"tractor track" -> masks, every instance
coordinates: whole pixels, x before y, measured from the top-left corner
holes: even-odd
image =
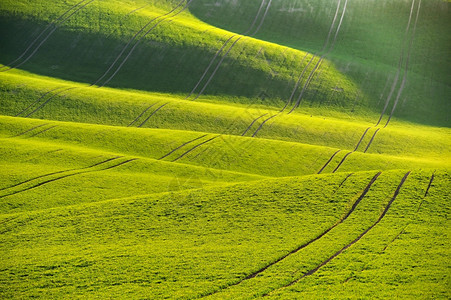
[[[384,127],[384,128],[387,127],[397,107],[400,98],[405,87],[406,81],[407,80],[408,68],[411,55],[411,52],[416,31],[419,14],[421,7],[421,0],[419,0],[416,17],[415,20],[412,34],[408,48],[407,57],[406,59],[404,72],[402,81],[398,91],[398,93],[388,119]],[[409,21],[410,23],[410,18]]]
[[[336,152],[332,154],[332,155],[329,159],[318,172],[317,174],[321,174],[322,172],[330,163],[337,154],[343,150],[337,150]]]
[[[370,127],[368,127],[364,132],[357,144],[355,148],[354,147],[354,151],[357,151],[361,143],[369,130],[370,129],[372,128]]]
[[[30,187],[4,195],[0,196],[0,198],[4,198],[10,196],[20,193],[28,191],[49,183],[63,179],[74,176],[88,173],[97,172],[108,170],[118,167],[130,162],[137,160],[137,158],[132,158],[134,159],[129,159],[112,166],[97,170],[91,170],[81,171],[76,173],[68,174],[55,178],[46,180],[42,182],[37,183],[34,185]],[[102,162],[97,164],[96,165],[104,164]]]
[[[189,94],[185,99],[187,99],[193,94],[205,77],[208,72],[212,66],[217,57],[222,53],[224,49],[231,40],[239,34],[235,34],[231,36],[230,36],[218,51],[217,51],[207,67],[199,80],[195,86]],[[255,24],[260,14],[266,0],[262,0],[261,4],[256,16],[254,18],[253,22],[249,28],[244,34],[243,32],[244,35],[248,33]]]
[[[140,128],[154,115],[161,109],[168,104],[170,103],[168,102],[160,106],[147,117],[138,127],[139,128]]]
[[[28,106],[20,112],[19,113],[14,116],[17,117],[18,117],[34,105],[38,103],[46,96],[50,93],[59,89],[65,88],[63,87],[58,87],[53,89],[52,89],[44,93],[43,95],[33,102]]]
[[[58,127],[58,125],[55,125],[51,126],[43,130],[36,133],[34,133],[27,138],[29,138],[34,137],[50,130],[56,127]]]
[[[86,167],[81,168],[77,168],[59,171],[46,174],[38,176],[10,186],[4,188],[0,188],[0,191],[8,189],[19,186],[32,181],[35,180],[45,177],[49,176],[63,173],[73,171],[83,170],[95,167],[102,164],[118,159],[124,157],[122,156],[117,156],[112,158],[111,158],[94,164]]]
[[[341,16],[332,42],[329,49],[324,53],[323,53],[310,73],[305,83],[297,100],[293,107],[289,112],[289,114],[293,112],[299,106],[303,96],[311,81],[315,73],[318,69],[322,62],[325,57],[334,49],[338,35],[340,31],[343,20],[346,13],[347,8],[348,0],[345,0]],[[337,9],[331,28],[332,29],[336,21],[341,2],[341,0],[338,1]],[[326,50],[330,39],[331,31],[330,30],[325,44],[321,52]]]
[[[276,114],[271,116],[263,121],[257,129],[253,134],[252,137],[256,137],[256,136],[260,130],[261,130],[264,125],[265,124],[272,119],[278,116],[281,113],[276,113]]]
[[[425,193],[424,196],[424,198],[427,197],[428,194],[433,182],[435,178],[435,171],[434,173],[431,177]],[[421,208],[421,205],[420,206]]]
[[[97,85],[108,74],[119,60],[126,50],[137,37],[138,35],[144,31],[146,27],[150,25],[153,22],[172,13],[178,8],[186,1],[184,0],[183,0],[177,4],[172,10],[165,14],[159,16],[152,19],[147,23],[138,31],[135,34],[127,43],[122,49],[118,56],[115,59],[108,69],[104,72],[104,74],[99,77],[95,82],[90,85],[91,86]]]
[[[245,135],[255,123],[257,121],[261,118],[269,114],[267,113],[264,114],[254,119],[251,123],[241,135],[241,136],[245,136]]]
[[[132,55],[136,48],[141,42],[144,37],[148,35],[151,31],[168,18],[173,18],[175,17],[187,9],[190,4],[193,0],[189,0],[182,9],[171,16],[167,16],[176,10],[185,0],[184,0],[181,2],[171,11],[154,19],[147,24],[144,28],[149,24],[155,20],[159,18],[163,18],[162,19],[158,21],[141,36],[136,42],[122,61],[110,77],[102,84],[98,87],[102,87],[109,83],[122,68],[124,64],[128,61],[129,57]],[[94,85],[98,83],[98,81],[94,84],[92,85]],[[106,74],[108,73],[107,71]]]
[[[383,117],[390,102],[397,85],[401,71],[404,56],[405,46],[407,38],[411,23],[415,2],[415,0],[412,0],[412,1],[409,18],[402,42],[402,46],[400,56],[398,62],[397,72],[396,73],[389,93],[378,121],[376,125],[377,126],[379,125]]]
[[[315,273],[322,267],[328,263],[339,255],[344,251],[349,248],[356,243],[362,238],[383,219],[394,201],[397,197],[401,189],[411,172],[410,171],[405,174],[397,188],[394,193],[394,194],[377,220],[369,227],[355,239],[351,242],[338,251],[326,260],[321,263],[316,267],[310,270],[304,274],[298,279],[294,280],[287,284],[277,289],[285,288],[291,286],[296,283],[297,283],[304,278],[311,275]],[[263,295],[267,296],[270,292]],[[276,290],[270,291],[272,292]]]
[[[26,63],[28,60],[32,58],[41,47],[60,26],[76,13],[91,3],[96,0],[90,0],[83,4],[87,0],[83,0],[72,7],[62,15],[56,19],[53,23],[49,24],[45,30],[39,35],[19,58],[15,62],[21,59],[39,39],[44,32],[48,29],[53,26],[53,28],[47,35],[34,49],[23,61],[14,66],[10,66],[5,70],[1,70],[0,72],[5,72],[19,67]],[[73,9],[76,9],[67,16],[68,17],[63,17]],[[57,22],[57,20],[61,19],[64,18],[63,20]],[[80,5],[80,7],[75,8]]]
[[[66,92],[70,90],[76,89],[76,87],[70,87],[72,88],[67,88],[59,91],[52,95],[46,100],[41,104],[29,113],[25,115],[25,118],[29,117],[37,111],[43,107],[47,104],[55,97],[59,95],[64,92]],[[40,103],[36,101],[35,103],[38,104]],[[43,97],[39,98],[42,99],[43,99]],[[47,92],[46,95],[48,94]]]
[[[182,158],[199,147],[203,145],[212,141],[221,136],[222,135],[218,135],[216,136],[211,138],[207,140],[202,142],[191,148],[173,160],[171,161],[174,162],[175,162]]]
[[[334,173],[337,171],[347,158],[349,156],[353,153],[355,152],[353,150],[352,152],[348,152],[342,159],[335,169],[331,172]]]
[[[279,258],[256,271],[250,274],[244,278],[234,283],[227,286],[221,288],[206,295],[201,296],[204,297],[210,296],[230,287],[238,285],[247,280],[251,279],[255,277],[266,270],[270,267],[280,262],[290,256],[298,252],[321,238],[329,232],[334,228],[346,220],[353,212],[361,201],[366,195],[374,183],[383,172],[378,172],[370,181],[364,189],[360,196],[354,203],[351,208],[340,220],[330,227],[325,230],[321,234],[305,243]],[[346,179],[350,177],[348,176]]]
[[[38,125],[27,130],[16,135],[10,137],[12,138],[21,136],[27,133],[39,128],[50,124],[51,123],[43,123],[45,124]]]
[[[194,98],[193,101],[198,99],[204,92],[216,74],[218,70],[227,56],[237,43],[239,41],[243,38],[248,37],[252,37],[257,34],[261,27],[265,19],[273,0],[269,0],[264,13],[261,19],[259,24],[256,29],[251,35],[247,36],[247,35],[252,29],[255,25],[261,13],[263,8],[266,3],[266,0],[262,0],[261,4],[257,13],[252,23],[248,29],[241,35],[235,34],[231,36],[217,52],[206,69],[198,82],[190,93],[185,99],[188,99],[195,91],[205,77],[212,65],[215,60],[224,50],[227,45],[234,37],[239,36],[231,45],[228,49],[226,53],[222,56],[220,60],[206,82],[201,89]]]
[[[315,53],[301,73],[295,86],[289,99],[285,105],[282,110],[283,111],[290,105],[303,77],[307,69],[317,56]],[[320,49],[320,53],[325,51],[329,43],[332,32],[335,25],[336,20],[338,16],[341,0],[338,0],[336,11],[328,33],[327,37],[323,46],[321,50]],[[302,61],[304,61],[305,57],[304,58]]]
[[[176,151],[187,145],[200,139],[207,136],[207,134],[205,134],[196,138],[186,142],[172,150],[163,156],[158,159],[159,160],[161,160],[167,157]]]
[[[375,137],[381,128],[378,128],[374,133],[370,140],[370,141],[364,151],[365,154],[369,148],[374,140]]]
[[[146,108],[143,112],[136,117],[129,125],[126,126],[129,127],[130,127],[134,125],[139,119],[141,117],[150,109],[158,103],[159,102],[155,103]]]

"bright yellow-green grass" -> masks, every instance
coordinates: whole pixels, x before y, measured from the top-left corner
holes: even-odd
[[[451,130],[449,124],[449,64],[445,45],[449,45],[449,4],[440,0],[407,1],[325,0],[193,0],[184,12],[180,11],[187,1],[167,0],[5,0],[0,2],[0,217],[0,299],[255,299],[451,299],[449,284],[450,241],[448,237],[451,177]],[[380,112],[389,98],[384,115]]]

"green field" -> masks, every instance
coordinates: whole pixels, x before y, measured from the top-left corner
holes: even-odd
[[[4,0],[0,2],[0,264],[0,299],[255,299],[451,299],[449,222],[451,183],[451,57],[451,2],[439,0],[78,0]]]

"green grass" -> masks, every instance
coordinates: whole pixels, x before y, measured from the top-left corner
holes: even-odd
[[[349,207],[374,173],[362,173],[354,176],[332,196],[346,174],[339,174],[326,177],[318,176],[269,181],[239,185],[224,189],[209,188],[189,193],[171,193],[160,196],[114,200],[93,204],[82,204],[72,207],[4,215],[2,226],[3,269],[10,269],[4,276],[5,295],[39,295],[43,297],[89,295],[99,297],[126,295],[154,297],[193,297],[236,281],[315,236],[338,220]],[[242,296],[267,290],[284,281],[291,269],[302,272],[294,266],[304,263],[305,268],[312,266],[338,249],[375,220],[404,173],[399,171],[385,174],[351,217],[323,240],[318,241],[324,249],[318,257],[317,245],[313,244],[304,250],[310,254],[297,255],[274,275],[260,276],[246,283],[252,285],[242,289]],[[405,208],[402,203],[390,210],[381,226],[389,226],[390,232],[374,230],[368,238],[376,239],[370,248],[380,251],[386,243],[390,242],[417,208],[427,185],[430,172],[423,172],[409,178],[416,183],[405,188],[400,196],[413,192],[419,199]],[[441,171],[438,175],[430,195],[441,202],[424,201],[424,217],[431,205],[441,205],[449,176]],[[429,280],[439,279],[444,270],[430,269]],[[434,257],[423,252],[414,255],[432,264]],[[435,244],[437,253],[448,253],[448,246]],[[362,246],[357,244],[349,249],[349,253],[356,251]],[[405,263],[415,265],[415,260],[404,257]],[[382,274],[368,279],[376,283]],[[418,270],[426,270],[429,264],[424,263]],[[234,297],[231,288],[224,296]],[[421,190],[414,192],[417,183],[421,183]],[[434,239],[427,232],[420,237]],[[400,296],[411,295],[412,291],[404,291]],[[444,216],[439,214],[435,218],[442,221]],[[33,291],[26,291],[30,284],[34,287]],[[264,278],[268,278],[271,284],[265,283]],[[372,284],[366,289],[371,292]]]
[[[449,1],[343,1],[327,0],[215,1],[193,0],[186,12],[162,20],[145,38],[139,31],[145,24],[177,7],[178,0],[94,0],[57,27],[30,60],[14,69],[3,67],[17,58],[47,26],[80,1],[57,1],[5,0],[0,3],[0,219],[0,298],[87,299],[121,298],[134,299],[252,299],[264,296],[276,299],[449,299],[449,239],[447,235],[451,175],[451,135],[449,119]],[[272,3],[259,31],[254,37],[237,35],[218,57],[197,90],[188,97],[214,56],[232,35],[245,33],[263,2],[261,13]],[[135,50],[113,79],[99,89],[111,73],[92,86],[136,33]],[[385,113],[380,116],[397,71],[401,54],[400,75]],[[326,51],[321,52],[339,2],[339,10]],[[222,63],[198,99],[194,99],[221,59]],[[406,71],[405,83],[395,113],[391,112]],[[413,6],[410,28],[405,31],[412,2]],[[342,25],[334,43],[338,22]],[[291,111],[299,98],[299,107]],[[322,63],[315,67],[323,53]],[[262,14],[255,19],[258,26]]]

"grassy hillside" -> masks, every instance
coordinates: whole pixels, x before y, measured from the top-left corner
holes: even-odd
[[[410,299],[450,299],[448,222],[451,164],[449,27],[449,1],[429,0],[218,0],[77,0],[57,1],[5,0],[0,2],[0,237],[0,299],[128,298],[133,299],[251,299],[264,297],[282,299]]]
[[[168,297],[192,298],[209,294],[215,298],[236,298],[273,291],[270,295],[290,295],[299,296],[316,295],[321,297],[333,292],[329,289],[314,290],[327,273],[331,287],[335,281],[342,282],[348,279],[347,289],[352,293],[354,287],[365,281],[365,293],[378,292],[380,284],[404,286],[396,292],[401,297],[405,296],[448,295],[446,285],[440,278],[446,273],[445,258],[450,253],[446,241],[440,242],[442,223],[446,217],[438,212],[440,206],[446,204],[442,196],[449,181],[449,174],[438,172],[427,196],[423,198],[432,172],[419,172],[411,174],[396,200],[378,227],[373,228],[362,240],[310,277],[288,288],[282,288],[284,284],[299,277],[350,242],[375,222],[393,194],[405,172],[397,171],[382,174],[350,215],[343,220],[375,172],[354,174],[340,187],[347,174],[280,179],[233,186],[224,188],[132,198],[37,211],[2,215],[2,263],[4,286],[4,296],[23,296],[60,297],[94,295],[98,297],[124,296],[161,298]],[[263,271],[256,277],[244,280],[250,275],[335,226],[321,238]],[[407,288],[423,280],[425,290]],[[399,273],[398,263],[412,271]],[[353,256],[362,257],[352,264],[345,263]],[[417,280],[412,268],[422,276]],[[362,250],[373,259],[362,256]],[[426,250],[434,245],[434,253]],[[377,272],[380,263],[384,272]],[[390,294],[391,289],[384,289],[384,293]],[[309,284],[314,279],[319,283]]]

